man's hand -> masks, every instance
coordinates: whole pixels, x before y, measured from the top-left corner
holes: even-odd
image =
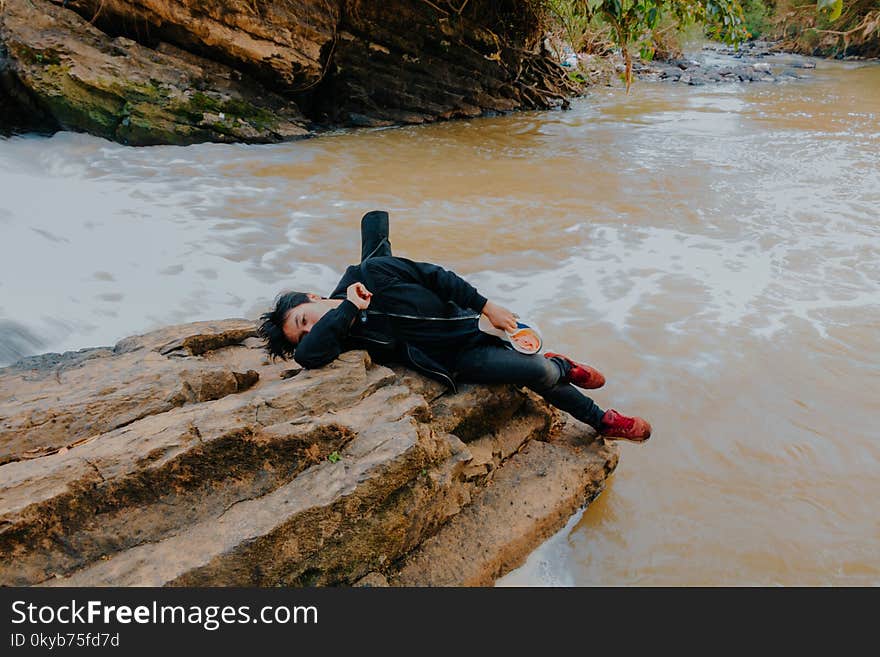
[[[516,316],[509,310],[488,300],[483,308],[482,313],[486,315],[489,320],[495,328],[506,331],[515,331],[517,327]]]
[[[355,305],[360,310],[364,310],[369,307],[372,295],[363,284],[358,282],[359,283],[354,283],[347,288],[347,299]]]

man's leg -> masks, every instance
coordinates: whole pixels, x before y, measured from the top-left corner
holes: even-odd
[[[566,382],[570,365],[561,358],[546,358],[540,355],[528,355],[506,348],[502,345],[486,344],[463,351],[458,357],[454,366],[457,381],[476,383],[506,383],[526,386],[539,394],[552,405],[569,413],[577,419],[599,429],[604,411],[572,385]]]
[[[389,214],[384,211],[371,211],[364,215],[361,221],[361,231],[362,243],[361,262],[371,257],[386,256],[392,255],[389,237]]]

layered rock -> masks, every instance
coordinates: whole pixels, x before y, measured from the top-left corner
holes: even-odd
[[[269,142],[298,137],[332,126],[413,123],[521,109],[543,108],[566,103],[566,94],[574,90],[561,68],[540,52],[540,21],[529,0],[475,0],[454,10],[451,4],[403,0],[287,0],[280,2],[256,0],[5,0],[0,26],[0,80],[5,103],[0,102],[0,121],[10,126],[17,106],[20,114],[42,119],[40,124],[89,132],[127,144],[186,143],[205,141]]]
[[[86,132],[132,145],[210,141],[228,142],[237,141],[267,142],[307,135],[306,122],[296,105],[231,68],[164,44],[150,49],[124,36],[110,37],[73,12],[42,0],[7,0],[0,24],[0,38],[7,52],[6,89],[24,97],[61,128]]]
[[[291,88],[316,83],[323,75],[327,59],[325,51],[334,40],[343,6],[336,0],[142,0],[136,2],[124,0],[50,0],[56,4],[69,8],[110,35],[123,34],[151,48],[164,42],[253,74],[277,86]]]
[[[0,573],[1,585],[257,585],[352,584],[359,581],[414,585],[486,584],[513,567],[582,505],[600,492],[617,461],[617,450],[596,440],[590,429],[571,420],[566,425],[535,395],[510,386],[466,387],[455,395],[411,371],[377,365],[363,352],[348,352],[323,370],[306,371],[266,360],[250,321],[229,320],[178,326],[124,340],[114,347],[30,358],[0,372]]]

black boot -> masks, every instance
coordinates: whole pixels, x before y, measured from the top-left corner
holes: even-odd
[[[362,253],[362,261],[371,257],[386,256],[392,255],[389,237],[389,214],[384,211],[371,211],[364,215],[361,221]]]

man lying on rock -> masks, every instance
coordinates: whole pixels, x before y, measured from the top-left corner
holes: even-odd
[[[362,264],[348,267],[329,299],[312,293],[289,292],[279,295],[274,310],[262,315],[260,331],[271,357],[293,358],[306,369],[321,368],[345,351],[364,348],[377,363],[399,362],[456,390],[456,382],[494,384],[505,383],[528,387],[543,397],[547,402],[595,428],[602,437],[643,442],[652,434],[650,424],[642,418],[625,416],[612,409],[604,411],[576,388],[591,389],[602,387],[606,378],[593,368],[556,353],[526,355],[511,348],[509,344],[477,328],[481,312],[499,330],[516,331],[516,316],[509,310],[486,299],[473,286],[454,273],[436,265],[391,256],[387,212],[370,212],[362,218]]]

